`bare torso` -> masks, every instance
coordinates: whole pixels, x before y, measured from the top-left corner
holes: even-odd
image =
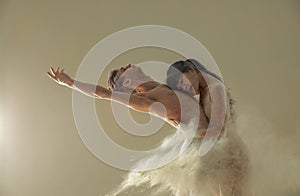
[[[185,93],[178,91],[174,91],[165,85],[158,85],[158,86],[146,92],[142,93],[136,93],[146,97],[156,102],[160,103],[165,107],[166,111],[166,120],[170,123],[175,125],[179,125],[180,123],[184,124],[188,124],[191,120],[195,118],[199,118],[199,123],[198,130],[203,129],[207,129],[208,123],[206,116],[202,107],[197,100],[193,97]]]

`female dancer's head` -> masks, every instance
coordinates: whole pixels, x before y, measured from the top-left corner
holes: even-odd
[[[217,79],[218,80],[222,81],[222,79],[217,75],[213,73],[206,69],[206,67],[201,64],[197,61],[193,59],[189,59],[185,61],[178,61],[170,65],[170,66],[167,72],[167,85],[173,89],[176,90],[180,90],[193,95],[199,93],[199,87],[203,85],[204,85],[205,81],[202,76],[207,74]]]

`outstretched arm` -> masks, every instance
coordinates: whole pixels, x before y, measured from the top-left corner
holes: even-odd
[[[61,85],[66,86],[73,89],[78,91],[82,93],[92,97],[105,99],[105,98],[109,99],[111,96],[111,91],[101,86],[90,84],[85,83],[77,81],[76,81],[70,77],[70,76],[65,73],[64,74],[64,69],[60,70],[58,67],[56,70],[52,67],[50,68],[50,72],[47,72],[47,75],[56,82]]]
[[[138,94],[130,94],[116,91],[112,92],[112,91],[99,85],[96,85],[80,82],[73,79],[65,73],[63,69],[61,71],[58,67],[56,70],[52,66],[49,71],[51,72],[47,72],[48,76],[56,82],[61,85],[71,88],[89,96],[102,99],[114,100],[115,101],[132,108],[138,111],[151,113],[164,119],[166,116],[164,108],[158,104],[152,104],[156,102],[152,100],[145,94],[140,93]]]

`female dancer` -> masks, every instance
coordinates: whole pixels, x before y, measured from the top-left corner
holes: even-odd
[[[222,143],[221,150],[214,149],[201,159],[205,160],[209,161],[212,166],[211,169],[216,171],[212,171],[211,175],[216,177],[216,186],[219,185],[219,193],[223,195],[247,195],[246,185],[248,170],[248,156],[246,148],[234,129],[234,111],[233,107],[234,101],[225,86],[222,79],[217,75],[210,71],[204,66],[194,59],[189,59],[185,61],[178,61],[172,64],[168,70],[167,75],[167,85],[173,89],[181,91],[196,97],[201,97],[198,101],[200,106],[204,109],[204,112],[209,124],[212,123],[212,129],[208,129],[208,135],[210,131],[214,136],[219,135],[218,143]],[[213,159],[209,155],[215,153],[222,153],[222,155]],[[221,135],[217,132],[221,129]]]

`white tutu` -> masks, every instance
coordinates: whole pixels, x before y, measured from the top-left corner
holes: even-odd
[[[181,131],[177,131],[175,135],[166,139],[161,146],[159,153],[148,157],[140,161],[132,170],[139,170],[139,167],[143,167],[148,164],[168,158],[175,153],[180,155],[177,159],[162,167],[148,171],[138,172],[130,172],[122,184],[113,192],[108,195],[138,195],[142,194],[149,195],[201,195],[206,196],[219,194],[220,191],[224,195],[235,196],[246,195],[245,190],[246,179],[248,164],[248,158],[247,151],[242,141],[232,128],[228,127],[230,130],[226,136],[220,138],[211,150],[205,156],[199,157],[199,150],[202,140],[195,138],[190,141],[183,136]]]

